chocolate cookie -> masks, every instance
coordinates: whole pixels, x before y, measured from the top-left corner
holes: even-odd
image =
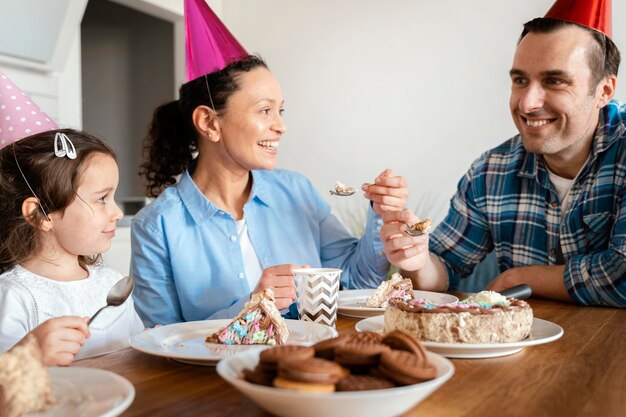
[[[362,332],[358,332],[350,335],[350,341],[360,342],[361,341],[368,343],[381,343],[384,337],[380,333],[369,331],[364,331]]]
[[[314,347],[291,345],[284,345],[280,346],[277,346],[261,351],[259,358],[259,363],[262,369],[268,376],[272,377],[276,375],[279,361],[287,359],[296,359],[300,360],[305,359],[312,358],[315,353]]]
[[[384,352],[391,350],[390,347],[372,339],[355,340],[351,339],[342,346],[335,348],[335,361],[344,366],[348,367],[352,372],[359,373],[367,372],[370,366],[377,366],[380,355]]]
[[[253,370],[247,369],[243,369],[243,376],[245,380],[251,383],[259,385],[272,386],[272,378],[267,375],[258,364]]]
[[[302,360],[287,360],[279,362],[278,374],[280,377],[294,381],[321,384],[334,384],[342,377],[346,376],[347,371],[338,364],[334,362],[319,358],[311,358]]]
[[[413,353],[426,360],[427,356],[425,348],[422,345],[415,337],[405,332],[399,330],[395,330],[385,335],[381,342],[391,347],[392,349],[405,351]]]
[[[354,391],[375,390],[395,387],[395,384],[388,379],[370,375],[350,375],[339,380],[336,386],[336,391]]]
[[[381,373],[399,385],[410,385],[430,380],[436,377],[437,372],[435,367],[426,359],[409,352],[400,350],[390,350],[381,354],[379,369]]]
[[[342,346],[351,338],[347,335],[340,335],[339,337],[324,340],[312,346],[315,350],[315,356],[321,358],[333,360],[335,356],[335,348]]]
[[[278,388],[282,388],[305,392],[326,393],[330,393],[335,391],[335,384],[320,384],[295,381],[280,377],[276,377],[273,382],[273,386]]]

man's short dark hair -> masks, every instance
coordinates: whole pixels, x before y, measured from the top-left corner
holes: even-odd
[[[611,75],[617,76],[621,58],[619,50],[612,40],[601,32],[592,29],[575,23],[557,19],[549,18],[536,18],[524,24],[524,29],[517,44],[529,33],[548,33],[553,32],[570,25],[574,25],[589,31],[595,40],[595,47],[591,48],[588,54],[588,61],[592,73],[591,88],[595,87],[604,77]]]

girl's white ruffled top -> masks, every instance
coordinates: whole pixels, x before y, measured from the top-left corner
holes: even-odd
[[[108,292],[116,282],[123,278],[122,274],[102,265],[88,266],[89,278],[75,281],[56,281],[34,274],[18,265],[0,276],[0,353],[9,349],[31,330],[49,319],[68,315],[86,317],[90,317],[100,308],[105,305]],[[131,296],[125,303],[117,307],[105,308],[90,325],[91,336],[81,349],[76,359],[92,356],[120,349],[128,346],[129,337],[144,330],[144,325],[135,310],[133,300]]]

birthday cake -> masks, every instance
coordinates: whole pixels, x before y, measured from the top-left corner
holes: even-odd
[[[251,345],[255,344],[266,345],[281,345],[285,343],[290,333],[290,331],[275,305],[273,292],[270,288],[253,295],[250,301],[246,303],[242,311],[229,324],[210,335],[206,338],[206,342],[231,345]]]
[[[386,308],[390,299],[393,298],[400,298],[406,301],[415,298],[411,279],[404,278],[398,273],[394,273],[390,279],[382,282],[373,295],[366,300],[367,307],[376,308]]]
[[[505,297],[496,292],[490,291],[484,291],[464,300],[453,303],[436,304],[424,299],[416,299],[405,301],[399,298],[392,298],[385,312],[384,321],[384,332],[388,333],[395,330],[405,331],[413,335],[422,341],[449,343],[466,343],[477,344],[515,342],[523,340],[529,336],[533,318],[532,308],[525,301]]]
[[[47,369],[42,362],[42,354],[35,336],[29,335],[18,344],[8,351],[0,356],[0,417],[19,417],[31,412],[42,411],[55,402],[50,378]]]

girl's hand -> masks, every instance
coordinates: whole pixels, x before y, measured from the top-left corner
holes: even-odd
[[[69,366],[73,361],[75,356],[90,336],[90,332],[87,324],[89,317],[65,316],[48,320],[35,328],[30,332],[36,337],[43,354],[43,363],[47,366]]]

